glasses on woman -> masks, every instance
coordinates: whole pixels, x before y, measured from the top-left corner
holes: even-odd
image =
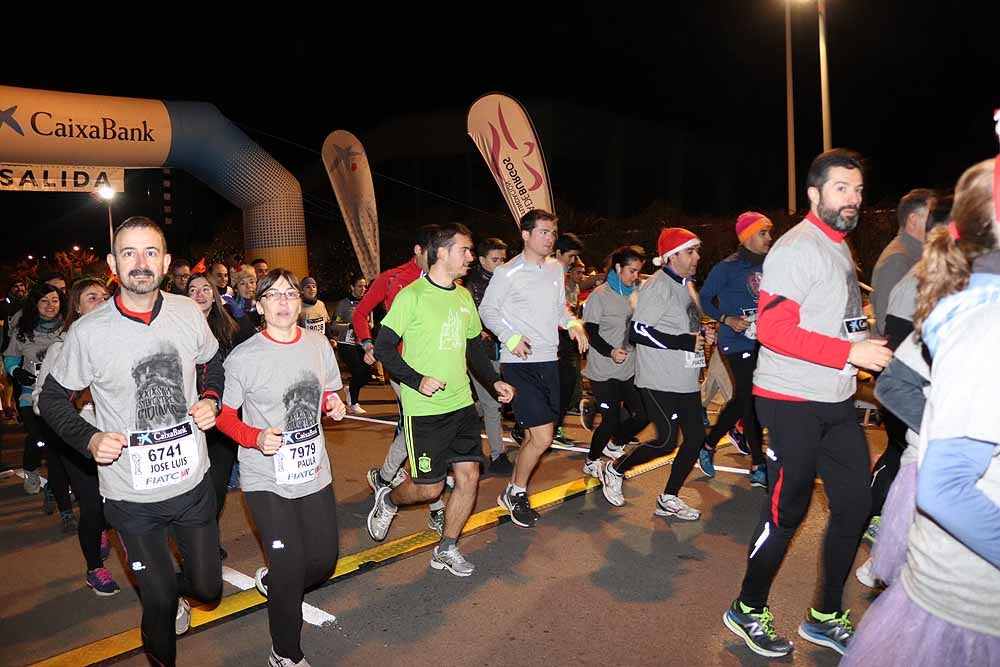
[[[194,286],[188,288],[188,293],[190,297],[196,294],[206,294],[210,295],[212,292],[212,287],[208,285],[204,285],[200,287]]]
[[[298,301],[301,297],[301,292],[295,289],[283,290],[285,291],[270,290],[261,295],[261,299],[272,301],[278,301],[282,300],[291,301]]]

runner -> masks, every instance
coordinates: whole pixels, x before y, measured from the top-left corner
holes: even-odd
[[[122,282],[119,295],[77,322],[68,333],[64,345],[38,400],[43,417],[68,444],[96,461],[106,520],[119,534],[130,570],[141,592],[143,646],[151,660],[163,665],[176,664],[176,637],[190,628],[190,605],[184,598],[188,595],[211,605],[221,597],[222,585],[215,497],[210,483],[204,431],[214,426],[224,379],[218,344],[193,300],[158,290],[170,259],[161,227],[148,218],[131,217],[116,230],[107,264]],[[74,393],[91,387],[97,416],[97,428],[83,420],[72,404]],[[172,534],[181,558],[181,573],[175,572],[168,539]]]
[[[351,377],[346,397],[346,404],[353,415],[363,415],[368,413],[360,404],[360,391],[370,381],[372,369],[363,359],[363,352],[352,324],[354,311],[364,296],[368,286],[368,280],[363,276],[352,276],[349,285],[349,295],[336,303],[333,326],[335,330],[339,355],[350,371]]]
[[[497,399],[504,404],[513,398],[514,388],[499,380],[482,347],[476,343],[483,330],[471,296],[465,288],[455,284],[455,280],[465,275],[474,259],[471,234],[465,226],[456,223],[442,226],[431,236],[427,251],[429,274],[400,291],[382,324],[375,351],[388,370],[402,382],[403,419],[411,476],[395,488],[383,487],[377,491],[367,526],[372,539],[383,541],[399,505],[423,502],[440,497],[450,465],[456,484],[449,498],[444,529],[430,562],[432,569],[445,569],[457,576],[470,576],[475,568],[458,550],[457,541],[475,503],[480,465],[483,461],[479,419],[474,407],[468,375],[469,368],[497,393]],[[398,351],[400,340],[403,344],[402,356]]]
[[[219,429],[240,444],[241,485],[269,564],[256,572],[257,589],[268,599],[268,615],[272,644],[269,667],[309,667],[301,649],[303,591],[324,582],[336,567],[338,544],[336,505],[321,416],[323,412],[340,421],[346,410],[337,393],[343,386],[333,350],[322,334],[298,327],[302,292],[296,276],[286,269],[272,268],[258,284],[256,308],[266,322],[264,330],[235,348],[225,361],[226,379],[223,411],[218,420]],[[242,422],[236,411],[243,408]]]

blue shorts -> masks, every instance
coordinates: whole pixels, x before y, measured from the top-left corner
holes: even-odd
[[[559,421],[560,409],[560,387],[558,361],[501,364],[501,375],[504,381],[514,386],[516,392],[512,404],[517,423],[523,428],[530,428],[547,424],[554,424]]]

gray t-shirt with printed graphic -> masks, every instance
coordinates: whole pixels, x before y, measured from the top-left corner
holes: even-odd
[[[627,348],[630,354],[622,364],[615,363],[611,357],[604,356],[592,348],[588,353],[584,375],[594,381],[604,381],[612,379],[624,381],[635,376],[635,351],[627,341],[628,327],[635,307],[637,292],[633,291],[631,295],[626,297],[614,291],[607,282],[594,290],[587,299],[584,306],[584,323],[597,323],[599,336],[614,348]]]
[[[130,444],[163,443],[163,447],[155,451],[126,448],[113,464],[97,466],[101,493],[107,499],[145,503],[162,501],[190,491],[202,480],[209,467],[204,433],[195,426],[187,412],[198,400],[196,365],[209,362],[218,350],[218,345],[197,305],[186,297],[161,292],[162,302],[159,311],[148,325],[124,316],[111,299],[75,323],[65,335],[65,341],[50,374],[65,389],[78,392],[90,386],[96,411],[97,427],[104,432],[135,434]],[[181,430],[187,433],[183,450],[176,450],[168,445]]]
[[[333,482],[321,421],[323,393],[341,390],[343,386],[337,362],[329,342],[318,332],[300,329],[302,336],[293,343],[279,343],[261,332],[235,348],[225,361],[226,381],[223,403],[234,409],[243,408],[243,422],[256,428],[274,427],[282,431],[287,440],[281,451],[269,457],[256,448],[240,447],[239,454],[241,487],[244,492],[267,491],[286,498],[299,498],[315,493]]]
[[[688,287],[678,282],[662,270],[658,270],[640,287],[633,319],[666,334],[677,335],[699,333],[701,317],[698,307],[692,300]],[[694,353],[681,350],[663,349],[637,344],[635,351],[636,355],[635,386],[668,392],[685,393],[699,392],[700,367],[689,365]]]

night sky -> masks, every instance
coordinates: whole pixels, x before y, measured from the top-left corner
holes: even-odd
[[[526,15],[527,3],[492,3],[498,14],[408,14],[384,7],[369,15],[295,16],[295,23],[200,27],[196,18],[174,27],[63,32],[37,42],[7,42],[5,52],[26,54],[17,67],[4,67],[4,85],[155,99],[210,101],[298,177],[319,165],[318,150],[329,131],[346,128],[359,136],[401,114],[465,111],[479,94],[500,90],[520,99],[554,99],[687,130],[700,140],[739,144],[785,158],[784,0],[709,1],[660,3],[667,8],[625,8],[613,3]],[[868,203],[890,204],[913,186],[951,187],[964,168],[998,152],[990,114],[1000,103],[1000,48],[990,3],[827,0],[827,30],[831,88],[833,143],[857,149],[869,159]],[[86,195],[0,192],[0,256],[9,258],[61,238],[99,239],[103,210]],[[803,176],[810,160],[822,148],[816,2],[805,1],[792,4],[797,158],[800,204],[804,199]],[[783,168],[773,173],[747,173],[767,192],[783,193],[786,175]],[[557,188],[570,193],[589,184],[560,183],[560,174],[551,174]],[[722,163],[717,169],[738,174],[741,165]],[[777,210],[785,204],[783,195],[765,203]],[[504,209],[498,192],[495,208]]]

